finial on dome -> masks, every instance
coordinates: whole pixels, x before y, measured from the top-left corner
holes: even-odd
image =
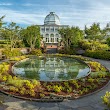
[[[50,14],[55,14],[55,12],[50,12]]]

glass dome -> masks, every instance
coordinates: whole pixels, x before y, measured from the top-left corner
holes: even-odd
[[[47,15],[44,21],[44,25],[60,25],[60,20],[58,16],[53,12],[49,12],[51,13]]]

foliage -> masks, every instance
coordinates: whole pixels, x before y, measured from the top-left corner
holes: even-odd
[[[98,40],[96,39],[102,40],[104,37],[104,32],[101,30],[100,25],[99,23],[93,23],[91,27],[90,25],[90,28],[87,28],[85,25],[85,36],[87,39]]]
[[[26,89],[23,87],[22,87],[19,92],[22,96],[23,95],[26,93]]]
[[[40,82],[34,79],[33,78],[32,83],[35,87],[36,85],[39,86],[40,86]]]
[[[1,18],[0,16],[0,30],[2,27],[5,23],[4,24],[3,20],[5,17],[6,16],[2,16]]]
[[[110,46],[110,37],[106,39],[107,44]]]
[[[19,90],[17,87],[11,86],[10,85],[9,90],[13,92],[18,92]]]
[[[27,58],[24,56],[20,56],[18,57],[12,57],[11,56],[10,61],[19,61]]]
[[[63,29],[65,28],[63,28],[59,30],[59,34],[60,33],[62,37],[62,41],[60,42],[63,42],[64,46],[64,50],[66,51],[70,49],[74,49],[72,48],[75,47],[79,44],[77,43],[83,39],[84,32],[83,34],[83,31],[78,27],[72,27],[70,28]]]
[[[96,41],[88,40],[90,41],[86,40],[82,40],[79,44],[82,49],[87,50],[108,50],[109,48],[107,44],[102,43],[98,41]]]
[[[9,64],[5,62],[4,61],[1,65],[0,63],[0,74],[7,73],[7,72],[9,69]]]
[[[84,55],[89,57],[101,59],[110,60],[110,52],[108,51],[96,50],[98,51],[87,50],[84,54]]]
[[[57,95],[65,94],[73,95],[73,98],[75,94],[76,95],[80,96],[91,92],[92,91],[96,90],[98,87],[102,86],[102,84],[107,82],[109,78],[105,76],[108,75],[106,71],[105,73],[106,70],[100,63],[92,61],[88,61],[89,60],[84,58],[84,59],[80,56],[78,57],[78,56],[75,58],[80,58],[80,59],[87,60],[90,64],[92,67],[96,67],[94,68],[99,72],[95,72],[96,76],[94,77],[91,76],[91,75],[87,77],[79,79],[66,81],[56,82],[40,82],[34,79],[35,80],[28,80],[24,79],[14,76],[9,75],[9,73],[5,72],[9,70],[9,65],[8,63],[4,63],[0,64],[0,81],[6,83],[4,83],[8,89],[10,93],[17,94],[15,93],[22,95],[36,98],[37,97],[43,98],[44,97],[52,92],[53,94],[53,92]],[[22,59],[26,57],[24,56],[22,57],[19,58]],[[62,56],[61,54],[60,56]]]
[[[92,68],[96,70],[94,71],[100,72],[98,71],[103,71],[103,72],[107,71],[105,67],[102,66],[99,62],[91,61],[90,60],[89,64],[91,67]]]
[[[31,51],[31,54],[34,55],[41,56],[42,54],[41,50],[39,49],[35,49]]]
[[[7,48],[2,51],[3,55],[4,55],[8,58],[18,56],[22,55],[21,54],[20,50],[16,49],[13,49],[11,52],[9,48]]]
[[[34,86],[30,81],[26,80],[25,79],[24,84],[26,87],[26,88],[31,89],[35,88],[34,87]]]
[[[24,83],[25,82],[21,79],[17,79],[15,80],[7,80],[7,84],[9,84],[16,87],[20,89],[21,88],[23,87]]]
[[[103,101],[103,103],[107,105],[108,108],[110,108],[110,92],[107,91],[105,95],[102,97],[101,97]]]
[[[53,87],[53,91],[57,92],[57,93],[61,92],[62,88],[62,86],[54,85]]]
[[[40,30],[39,26],[33,25],[32,26],[28,26],[27,28],[22,30],[21,33],[21,34],[23,41],[25,41],[26,44],[29,45],[32,50],[36,47],[39,48],[40,46],[40,41],[41,39],[40,34]]]
[[[15,24],[17,23],[12,22],[6,27],[5,28],[2,33],[4,34],[2,35],[6,40],[10,41],[10,48],[12,52],[13,48],[15,48],[16,44],[20,38],[20,32],[21,28],[20,27]]]

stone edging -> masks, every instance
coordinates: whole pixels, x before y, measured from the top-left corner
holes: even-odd
[[[108,83],[101,88],[93,92],[79,97],[73,98],[64,98],[61,96],[57,96],[56,94],[56,98],[58,99],[53,98],[55,99],[48,99],[44,98],[46,99],[42,98],[40,99],[28,98],[20,96],[18,96],[11,94],[8,93],[3,91],[4,90],[0,90],[1,93],[11,96],[17,98],[27,100],[39,102],[62,102],[64,100],[74,100],[86,97],[97,93],[102,90],[109,85],[110,81],[108,81]],[[66,97],[66,96],[65,95],[65,97]]]
[[[39,102],[61,102],[65,99],[62,98],[52,99],[44,99],[42,98],[40,99],[28,98],[20,96],[18,96],[11,94],[7,92],[5,92],[2,90],[0,90],[0,92],[6,95],[7,95],[17,98],[27,100]]]
[[[106,85],[105,85],[101,88],[91,93],[89,93],[85,95],[81,96],[77,98],[78,97],[74,98],[69,98],[69,100],[79,99],[85,97],[95,94],[99,92],[109,85],[110,81],[108,81]]]

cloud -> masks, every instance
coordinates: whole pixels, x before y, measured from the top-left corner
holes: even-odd
[[[6,17],[4,19],[5,22],[12,22],[12,21],[17,23],[20,24],[24,24],[28,25],[35,24],[39,24],[41,22],[41,18],[46,17],[44,15],[40,14],[33,14],[29,13],[31,14],[22,12],[11,10],[7,9],[9,10],[5,9],[2,9],[4,10],[0,9],[0,16],[6,15]]]
[[[91,0],[93,1],[85,0],[64,0],[63,4],[62,2],[58,0],[49,2],[49,0],[45,3],[44,2],[42,3],[41,1],[36,3],[30,2],[24,2],[20,4],[19,2],[16,6],[17,7],[14,7],[13,3],[4,3],[4,5],[11,5],[11,7],[10,8],[4,7],[6,8],[1,7],[3,6],[3,2],[1,5],[0,10],[0,16],[6,15],[6,18],[4,19],[6,22],[10,22],[13,21],[17,23],[29,25],[34,24],[43,24],[45,16],[51,11],[54,11],[59,17],[62,25],[65,24],[72,26],[78,26],[82,28],[84,28],[85,25],[90,25],[94,22],[100,22],[102,27],[107,24],[110,20],[110,1],[108,4],[107,0],[103,1],[105,0]]]
[[[0,3],[0,6],[10,6],[14,4],[11,3]]]

